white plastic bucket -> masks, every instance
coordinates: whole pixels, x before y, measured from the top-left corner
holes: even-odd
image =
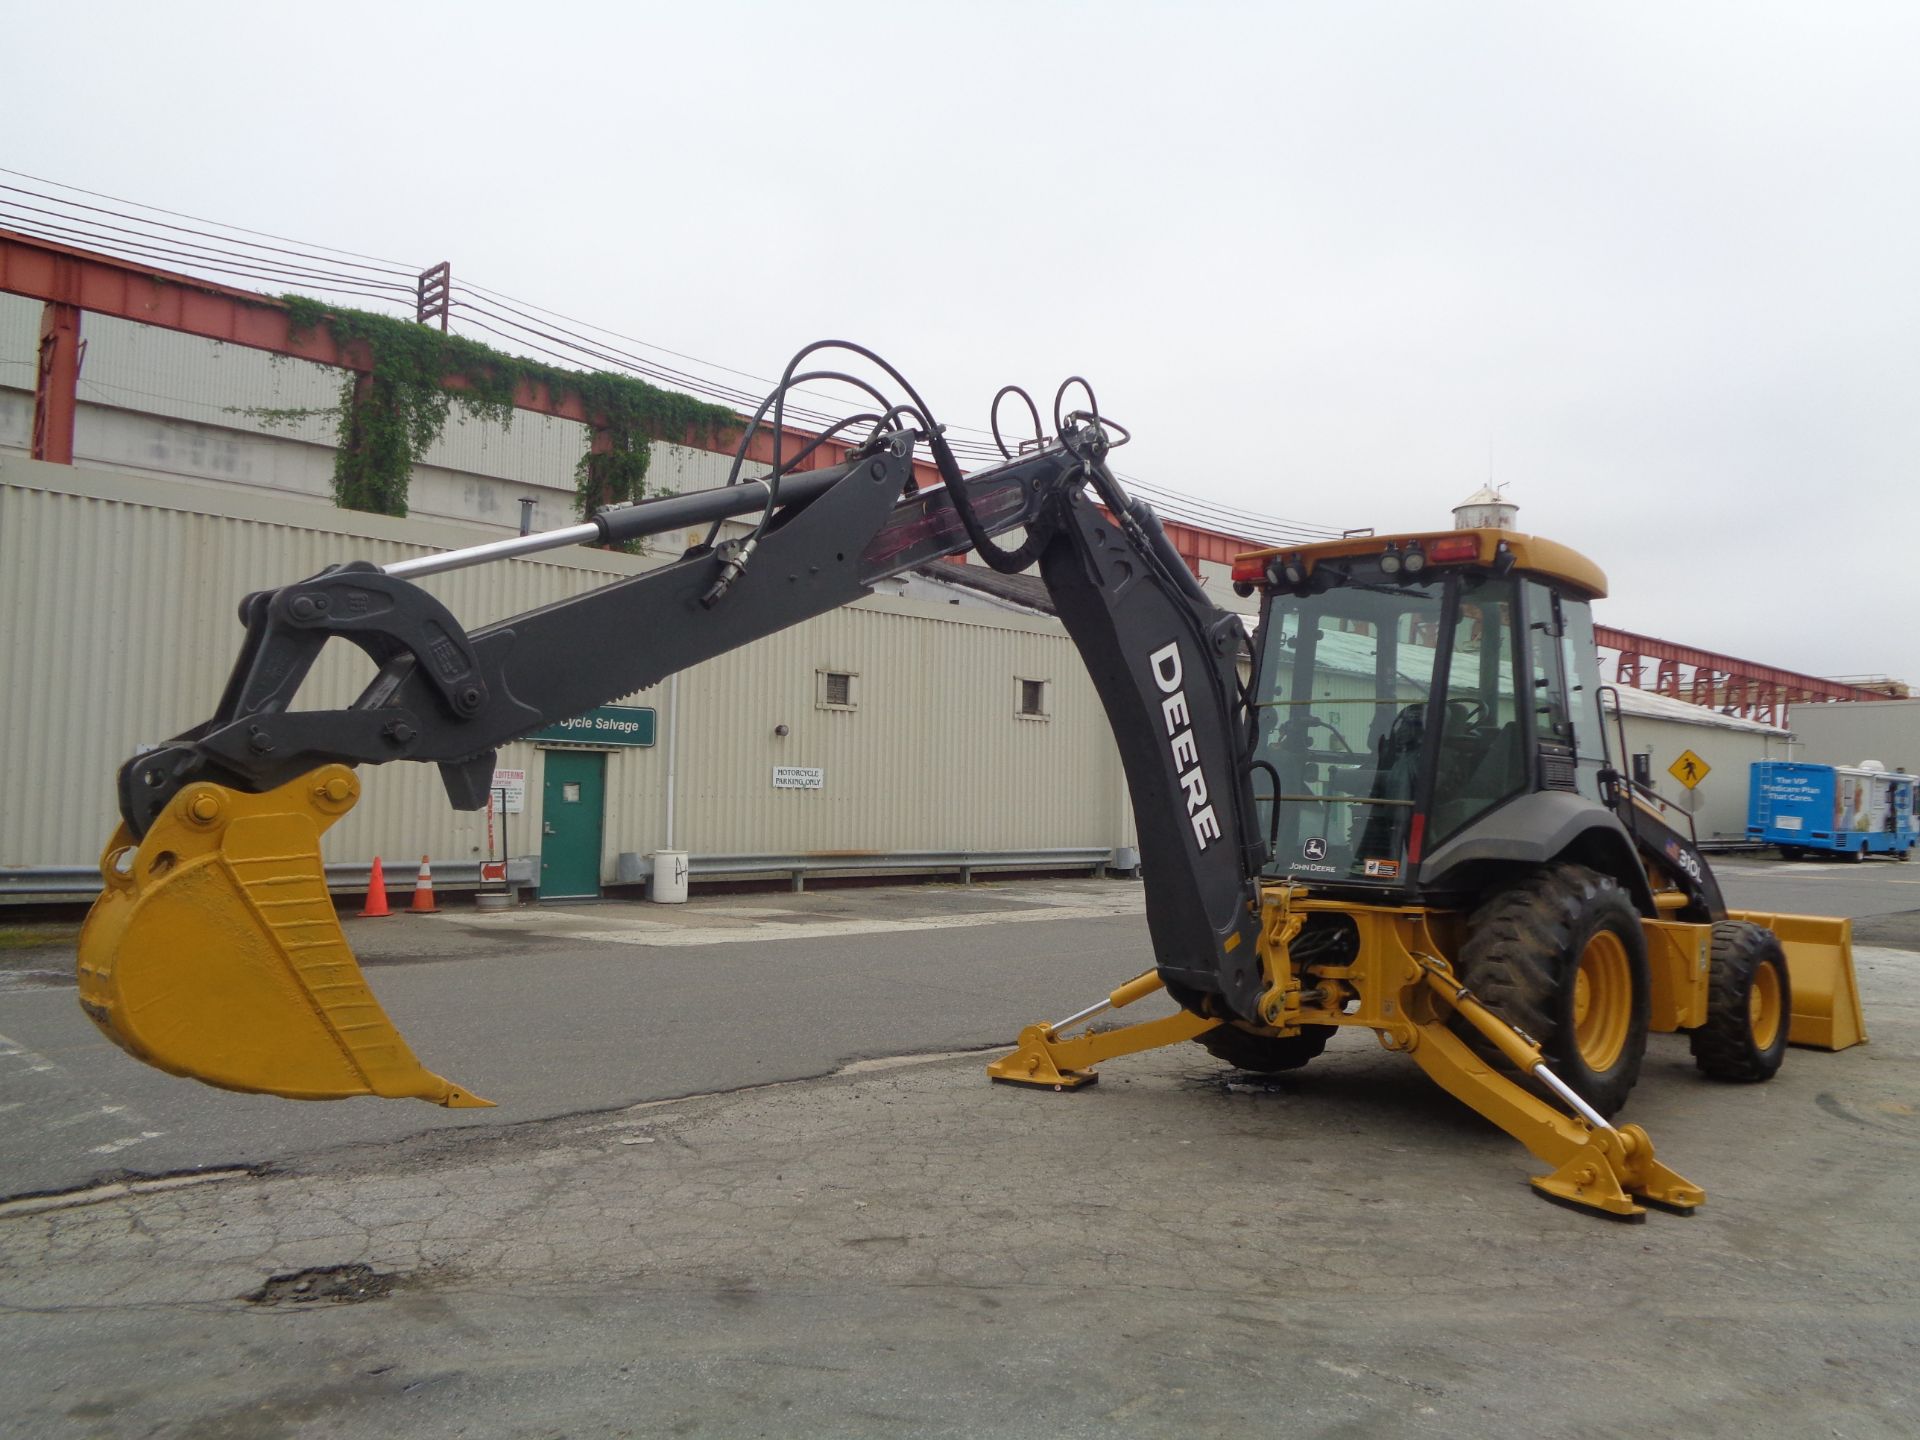
[[[683,851],[651,851],[653,865],[652,878],[648,888],[648,898],[655,903],[684,903],[688,897],[688,853]]]

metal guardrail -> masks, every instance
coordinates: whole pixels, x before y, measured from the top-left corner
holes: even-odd
[[[0,866],[0,904],[15,901],[89,900],[102,889],[98,866]],[[364,892],[370,882],[371,862],[332,864],[325,866],[330,892]],[[433,862],[432,868],[435,885],[450,888],[479,888],[479,862]],[[535,882],[535,861],[530,857],[518,857],[508,861],[508,884],[514,888],[531,887]],[[398,861],[387,869],[388,880],[404,892],[412,890],[414,865]]]
[[[1130,871],[1139,864],[1137,852],[1101,846],[1019,850],[767,853],[690,855],[687,867],[692,878],[786,876],[800,893],[807,875],[847,875],[891,873],[954,874],[968,884],[975,872],[1085,868],[1098,873],[1113,868]],[[0,867],[0,905],[12,902],[89,900],[101,891],[97,865]],[[450,889],[472,889],[480,886],[478,862],[433,861],[434,884]],[[344,893],[364,892],[370,880],[370,862],[326,865],[329,890]],[[622,855],[614,884],[650,881],[653,861],[646,855]],[[508,861],[508,884],[511,889],[533,888],[537,883],[536,857],[522,856]],[[412,887],[412,865],[398,861],[387,868],[389,883],[405,891]]]
[[[938,874],[952,872],[968,884],[976,871],[1060,869],[1088,869],[1098,873],[1111,868],[1131,869],[1139,864],[1137,854],[1104,846],[1021,850],[972,851],[814,852],[690,855],[687,864],[690,879],[729,877],[787,876],[795,893],[804,891],[806,875],[850,875],[910,872]],[[651,855],[623,856],[617,879],[623,884],[650,881],[653,867]]]

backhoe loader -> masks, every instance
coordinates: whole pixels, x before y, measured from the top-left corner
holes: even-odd
[[[1365,1027],[1553,1168],[1531,1182],[1545,1198],[1620,1220],[1695,1209],[1705,1194],[1661,1163],[1641,1127],[1612,1122],[1637,1078],[1650,1029],[1688,1031],[1699,1069],[1720,1080],[1768,1080],[1790,1041],[1836,1050],[1864,1040],[1846,920],[1729,912],[1691,834],[1621,773],[1608,734],[1588,606],[1606,591],[1601,571],[1560,544],[1500,530],[1361,537],[1241,556],[1232,579],[1262,603],[1255,637],[1199,585],[1147,506],[1125,494],[1108,461],[1126,435],[1076,376],[1055,394],[1052,436],[1036,433],[993,468],[964,477],[928,407],[897,372],[861,347],[823,341],[800,352],[747,428],[726,487],[606,509],[579,526],[388,564],[347,563],[241,602],[245,641],[214,717],[122,767],[119,828],[102,855],[104,889],[81,934],[80,1002],[102,1030],[138,1060],[221,1087],[309,1099],[372,1095],[468,1106],[489,1103],[422,1067],[369,991],[336,920],[319,855],[320,834],[357,801],[360,767],[400,760],[435,762],[456,808],[483,805],[498,745],[867,594],[882,578],[964,551],[1007,573],[1035,566],[1084,661],[1114,732],[1137,819],[1154,968],[1067,1020],[1029,1027],[988,1072],[997,1081],[1068,1091],[1094,1081],[1102,1059],[1191,1040],[1234,1067],[1271,1073],[1309,1064],[1340,1026]],[[469,632],[416,578],[565,545],[614,543],[710,522],[710,540],[659,569]],[[840,465],[807,471],[782,453],[787,390],[840,372],[802,369],[809,355],[834,347],[866,357],[908,396],[856,420],[870,428]],[[347,709],[294,710],[293,697],[331,639],[359,645],[379,672]],[[1117,1030],[1080,1026],[1163,989],[1175,1013]],[[771,410],[774,459],[766,475],[741,479],[742,457]],[[918,491],[911,462],[925,444],[945,483]],[[727,518],[749,520],[747,533],[713,544]]]

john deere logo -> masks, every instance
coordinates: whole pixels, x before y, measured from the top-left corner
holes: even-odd
[[[1304,857],[1309,860],[1323,860],[1327,853],[1327,844],[1325,839],[1320,836],[1307,839],[1303,848]]]

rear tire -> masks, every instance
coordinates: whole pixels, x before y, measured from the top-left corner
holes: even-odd
[[[1797,861],[1803,858],[1804,852],[1801,848],[1794,846],[1779,846],[1779,854],[1784,861]]]
[[[1707,1023],[1689,1033],[1691,1052],[1699,1069],[1713,1079],[1741,1082],[1761,1082],[1771,1079],[1784,1061],[1791,1018],[1791,995],[1787,963],[1781,944],[1773,932],[1753,923],[1728,921],[1713,925]]]
[[[1297,1036],[1281,1036],[1256,1033],[1230,1022],[1196,1037],[1195,1042],[1215,1057],[1241,1070],[1259,1073],[1277,1073],[1302,1068],[1322,1053],[1330,1037],[1338,1027],[1325,1025],[1302,1025]]]
[[[1484,1005],[1534,1038],[1552,1071],[1604,1116],[1612,1116],[1625,1102],[1642,1068],[1650,1017],[1650,982],[1644,931],[1630,898],[1612,878],[1577,864],[1547,866],[1487,898],[1472,914],[1456,967],[1461,980]],[[1454,1028],[1484,1057],[1510,1075],[1513,1068],[1463,1020],[1454,1019]]]

